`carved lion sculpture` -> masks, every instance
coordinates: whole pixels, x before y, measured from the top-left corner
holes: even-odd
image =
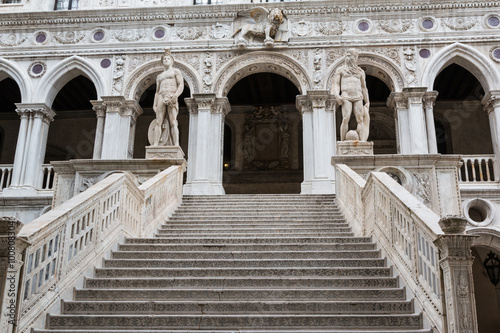
[[[233,38],[239,33],[239,37],[235,42],[241,47],[245,47],[249,43],[253,43],[255,37],[264,38],[264,42],[266,46],[272,46],[274,43],[274,38],[279,30],[279,26],[284,22],[284,15],[282,11],[276,8],[269,11],[263,7],[257,7],[250,10],[242,11],[237,16],[250,17],[254,19],[256,23],[247,23],[235,31],[235,33],[230,37]]]

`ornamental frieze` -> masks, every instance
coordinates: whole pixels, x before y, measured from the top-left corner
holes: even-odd
[[[147,31],[144,29],[137,30],[133,29],[126,29],[122,30],[117,30],[112,32],[112,37],[121,42],[134,42],[142,39],[147,36]]]
[[[412,21],[409,19],[396,19],[392,20],[382,20],[378,22],[380,29],[388,33],[402,33],[408,31],[412,26]]]
[[[470,17],[460,17],[456,18],[443,18],[442,21],[443,25],[447,27],[452,30],[459,31],[469,30],[473,28],[477,23],[477,19]]]
[[[78,31],[63,31],[65,32],[61,32],[54,34],[54,38],[58,43],[63,44],[74,44],[78,43],[84,39],[85,35],[85,33]]]
[[[21,34],[12,33],[7,35],[2,35],[0,38],[0,45],[3,46],[7,47],[12,46],[18,46],[25,42],[27,40],[27,36],[25,34],[21,33]]]
[[[198,39],[202,37],[206,37],[207,33],[207,32],[206,28],[202,27],[175,27],[175,32],[178,37],[183,40],[194,40]]]
[[[336,35],[341,35],[347,29],[347,25],[345,22],[339,21],[336,21],[332,22],[325,22],[317,23],[316,28],[315,30],[319,33],[323,35],[329,36]]]

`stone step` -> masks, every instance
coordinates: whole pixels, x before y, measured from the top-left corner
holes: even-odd
[[[49,326],[56,329],[62,328],[66,329],[80,327],[88,330],[92,328],[121,330],[127,330],[135,327],[197,329],[211,329],[220,328],[243,329],[255,327],[264,328],[279,328],[290,327],[295,329],[300,328],[353,328],[357,329],[366,328],[391,329],[395,327],[415,328],[422,329],[422,316],[418,314],[357,315],[307,314],[288,315],[284,314],[273,314],[265,315],[261,314],[215,315],[190,315],[177,314],[173,315],[142,316],[138,315],[90,315],[86,316],[74,315],[48,315],[47,322]]]
[[[380,288],[398,288],[398,281],[396,277],[362,278],[352,278],[298,277],[263,277],[259,278],[247,277],[202,277],[198,278],[190,277],[167,277],[163,278],[139,278],[135,279],[125,278],[85,278],[85,288],[102,289],[126,289],[130,288],[149,289],[172,289],[179,288],[183,289],[190,288],[198,289],[203,288],[213,288],[222,289],[229,288],[252,289],[258,288],[263,289],[322,288]]]
[[[160,260],[154,259],[144,259],[140,260],[130,259],[108,259],[104,261],[104,267],[109,268],[117,268],[121,267],[136,268],[162,267],[177,268],[212,268],[219,267],[236,268],[240,267],[242,268],[259,267],[263,268],[268,267],[382,267],[386,264],[385,259],[362,259],[358,258],[356,259],[259,259],[255,260],[249,259],[167,259]]]
[[[230,268],[224,267],[222,268],[138,268],[133,269],[127,268],[96,268],[94,276],[98,278],[127,277],[176,277],[273,277],[338,277],[392,277],[392,268],[386,267],[318,267],[314,268],[308,267],[254,268]]]
[[[280,314],[289,313],[293,314],[300,313],[316,313],[339,314],[359,313],[374,314],[405,314],[414,312],[413,302],[409,301],[321,301],[308,300],[304,301],[221,301],[210,302],[184,301],[121,301],[117,302],[91,301],[62,301],[62,314],[148,314],[153,315],[169,313],[201,313],[205,314],[242,313],[259,313]]]
[[[163,227],[157,230],[157,233],[162,234],[168,233],[169,234],[179,234],[204,233],[209,234],[213,233],[218,234],[232,233],[250,234],[257,233],[261,234],[270,233],[277,233],[284,234],[288,233],[292,234],[299,233],[349,233],[352,231],[351,227],[334,227],[330,228],[316,227],[301,228],[297,227],[279,227],[269,227],[259,226],[259,228],[213,228],[209,227],[187,228],[175,228],[171,226],[167,227]]]
[[[433,333],[432,329],[413,329],[409,330],[389,329],[380,330],[367,328],[362,330],[352,329],[347,330],[343,329],[339,330],[333,329],[302,329],[288,328],[284,330],[276,329],[266,329],[262,330],[253,328],[254,329],[238,329],[237,333],[291,333],[289,332],[303,333],[368,333]],[[186,330],[182,329],[168,330],[153,330],[147,329],[141,330],[127,329],[126,333],[235,333],[235,331],[231,329],[228,330],[224,329],[204,329]],[[106,330],[98,329],[94,330],[90,329],[85,329],[73,328],[68,330],[62,329],[53,330],[47,329],[33,329],[30,333],[117,333],[117,330]]]
[[[235,244],[298,244],[339,243],[366,243],[371,242],[371,237],[328,237],[324,236],[320,237],[279,237],[275,236],[273,237],[175,237],[177,238],[167,237],[141,238],[126,238],[126,244],[146,244],[177,244],[181,243],[188,244],[210,244],[212,245]]]
[[[272,218],[284,216],[305,217],[342,217],[342,213],[334,211],[329,212],[324,210],[312,211],[311,212],[302,210],[297,212],[280,210],[272,211],[264,210],[260,211],[256,211],[251,209],[246,210],[240,209],[235,209],[234,211],[214,209],[209,210],[191,210],[175,212],[172,216],[181,217],[191,217],[204,216],[208,217],[212,216],[229,217],[231,218],[236,216],[251,217],[270,217]]]
[[[262,224],[279,222],[282,223],[313,223],[317,224],[328,223],[345,223],[345,219],[342,217],[338,217],[328,216],[324,217],[294,216],[266,216],[268,217],[260,216],[259,217],[253,216],[246,216],[224,217],[220,216],[200,217],[174,216],[170,216],[166,222],[166,224],[175,223],[204,223],[211,224],[209,223],[222,224],[239,224],[243,223],[254,224]]]
[[[321,288],[306,288],[300,289],[296,288],[292,289],[232,289],[228,288],[220,289],[215,288],[211,289],[178,288],[173,290],[165,289],[79,289],[75,288],[74,293],[74,300],[79,301],[83,300],[122,301],[145,299],[150,300],[194,300],[199,301],[210,300],[214,301],[221,300],[274,300],[278,299],[283,301],[292,300],[355,300],[405,300],[405,288],[347,289]]]
[[[169,230],[159,230],[153,235],[156,237],[209,237],[212,235],[232,237],[273,237],[277,236],[298,237],[302,236],[313,237],[321,237],[328,236],[345,237],[354,236],[354,233],[349,231],[347,232],[323,231],[298,231],[294,232],[290,231],[278,231],[274,232],[270,230],[268,231],[240,232],[232,232],[231,230],[219,233],[215,232],[207,232],[203,230],[187,232],[180,232],[174,233]]]
[[[369,250],[367,251],[216,251],[209,251],[205,252],[197,251],[151,251],[147,252],[143,251],[112,251],[112,259],[202,259],[279,259],[283,258],[298,259],[332,259],[373,258],[380,258],[380,250]]]
[[[327,229],[336,228],[350,228],[349,223],[339,222],[333,223],[329,221],[323,222],[303,223],[305,222],[278,222],[274,221],[256,222],[251,224],[245,223],[235,223],[228,219],[225,224],[223,220],[212,223],[201,222],[203,223],[195,222],[186,222],[168,221],[160,227],[160,230],[173,229],[199,229],[203,228],[204,230],[223,229],[236,229],[243,228],[248,229],[271,228],[288,228],[292,229],[297,228],[301,229],[312,228],[323,228]]]
[[[290,206],[282,205],[246,205],[238,204],[226,205],[222,206],[218,205],[206,204],[208,205],[183,205],[179,206],[175,212],[176,214],[185,212],[186,211],[219,211],[224,208],[224,212],[242,211],[265,212],[283,212],[298,213],[306,211],[307,212],[330,212],[341,213],[340,208],[330,207],[324,207],[320,205],[288,205]]]
[[[199,244],[161,244],[135,243],[119,244],[118,249],[122,251],[181,251],[209,252],[230,251],[264,251],[268,252],[297,251],[328,251],[332,253],[336,251],[367,251],[376,249],[376,244],[371,242],[361,243],[326,243],[302,244],[298,243],[294,244],[223,244],[219,245]]]

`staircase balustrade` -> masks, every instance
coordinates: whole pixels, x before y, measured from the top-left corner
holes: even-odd
[[[461,157],[461,162],[459,172],[459,178],[460,182],[464,183],[485,182],[493,182],[496,180],[495,173],[495,162],[494,164],[495,155],[483,155],[479,156],[473,155],[465,155]]]
[[[0,190],[1,190],[10,186],[11,182],[12,175],[13,165],[0,165]]]
[[[23,227],[18,236],[30,244],[24,252],[24,268],[19,282],[18,291],[20,303],[18,307],[18,332],[26,332],[32,327],[39,327],[48,309],[57,304],[64,294],[70,293],[77,280],[81,280],[85,272],[91,270],[119,240],[125,237],[142,237],[150,235],[182,201],[182,181],[183,171],[181,166],[173,166],[137,187],[135,177],[128,173],[112,174],[100,182]]]
[[[440,268],[440,253],[434,242],[444,234],[438,223],[441,218],[385,173],[381,172],[372,172],[366,181],[354,171],[345,165],[339,163],[336,167],[337,197],[339,205],[346,217],[353,225],[353,230],[359,235],[365,236],[372,235],[376,240],[394,265],[407,286],[415,296],[421,307],[437,332],[445,332],[445,310],[443,306],[442,274]]]

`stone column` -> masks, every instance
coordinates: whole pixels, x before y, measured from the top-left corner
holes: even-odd
[[[190,124],[188,157],[187,180],[183,192],[187,195],[221,195],[226,194],[222,185],[223,159],[223,133],[224,117],[230,110],[230,106],[227,98],[216,98],[216,94],[194,94],[192,98],[185,99],[190,115]]]
[[[0,315],[0,331],[8,333],[16,332],[17,321],[19,317],[19,301],[22,297],[20,288],[21,284],[20,268],[22,267],[24,251],[28,244],[24,241],[18,238],[17,235],[23,225],[20,221],[11,217],[2,217],[0,220],[0,304],[1,308]]]
[[[438,152],[436,134],[434,119],[433,110],[436,99],[438,95],[438,91],[429,91],[424,94],[423,100],[425,112],[425,116],[427,132],[428,148],[430,154],[437,154]]]
[[[16,112],[21,116],[21,122],[15,156],[12,181],[10,188],[4,190],[4,195],[36,195],[36,189],[40,186],[42,166],[44,159],[49,125],[56,113],[44,104],[22,104],[18,103]]]
[[[304,180],[301,186],[301,194],[331,194],[335,192],[335,172],[331,162],[331,157],[335,154],[336,132],[332,98],[329,91],[308,91],[306,95],[297,96],[296,107],[302,115],[303,123],[303,141],[304,163]]]
[[[102,146],[101,159],[126,159],[132,157],[133,149],[133,142],[130,138],[134,133],[136,119],[143,111],[136,100],[127,100],[122,96],[102,96],[102,104],[105,108],[106,115],[105,116]]]
[[[101,159],[104,130],[106,109],[102,101],[97,101],[93,100],[91,102],[93,106],[93,109],[96,113],[97,121],[94,148],[93,155],[93,159]]]
[[[487,92],[482,101],[484,108],[488,115],[493,149],[496,156],[495,161],[495,166],[494,170],[495,174],[495,179],[499,179],[500,171],[500,90],[493,90],[488,92]]]
[[[397,120],[398,149],[400,154],[428,154],[429,150],[428,145],[427,127],[423,107],[423,97],[427,89],[425,88],[415,88],[403,88],[403,92],[392,92],[389,98],[388,105],[393,105],[395,108],[395,117]]]
[[[467,222],[464,218],[452,216],[448,216],[440,220],[439,224],[445,233],[435,241],[436,246],[440,249],[440,263],[443,273],[442,277],[444,288],[444,301],[446,310],[447,332],[464,333],[478,333],[472,266],[474,257],[471,254],[471,248],[473,240],[478,236],[465,235],[464,233]]]

